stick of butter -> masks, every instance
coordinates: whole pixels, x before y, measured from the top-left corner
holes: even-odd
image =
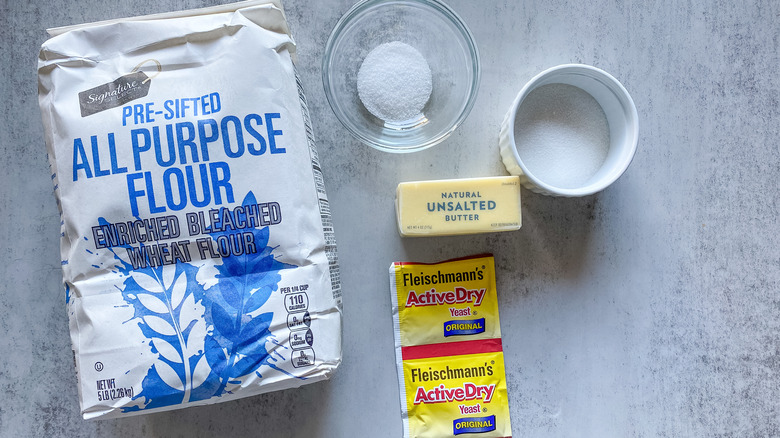
[[[518,176],[476,178],[407,182],[400,183],[397,188],[396,199],[396,210],[399,232],[403,237],[469,234],[516,230],[521,227],[521,203],[520,182]]]

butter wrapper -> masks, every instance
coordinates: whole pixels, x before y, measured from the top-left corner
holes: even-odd
[[[420,237],[470,234],[520,230],[522,221],[520,179],[516,176],[501,176],[497,177],[474,178],[405,182],[399,184],[396,191],[396,211],[399,234],[403,237]]]

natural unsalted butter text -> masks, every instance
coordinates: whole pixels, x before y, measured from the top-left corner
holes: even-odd
[[[514,230],[521,228],[520,184],[518,176],[496,177],[410,182],[400,183],[397,189],[396,209],[400,235],[405,236],[451,235]]]

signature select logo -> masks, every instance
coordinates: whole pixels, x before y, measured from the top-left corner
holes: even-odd
[[[81,92],[79,94],[79,101],[82,118],[96,113],[123,105],[133,100],[145,97],[148,93],[151,85],[151,79],[156,76],[162,71],[162,67],[158,60],[148,59],[138,64],[129,74],[121,76],[115,80]],[[149,63],[153,63],[157,70],[156,74],[150,77],[143,71],[141,71],[141,67]]]

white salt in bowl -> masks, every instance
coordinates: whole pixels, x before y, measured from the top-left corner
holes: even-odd
[[[475,101],[480,79],[480,63],[476,45],[470,32],[463,21],[446,5],[437,0],[364,0],[355,5],[338,21],[326,45],[322,63],[322,77],[326,96],[335,115],[350,133],[367,145],[386,152],[401,153],[419,151],[437,144],[444,140],[465,120]],[[364,93],[365,105],[358,92],[358,74],[364,62],[372,64],[369,54],[384,44],[398,42],[411,48],[390,53],[397,56],[417,52],[421,55],[430,70],[430,98],[420,101],[418,89],[425,87],[424,80],[403,82],[387,86],[392,87],[383,99],[399,97],[391,102],[380,101],[378,106],[388,107],[390,115],[398,114],[399,120],[389,120],[376,116],[389,113],[376,111],[376,103]],[[411,106],[421,105],[420,111],[404,112],[392,106],[399,103]],[[369,81],[380,86],[389,83],[392,78],[379,76]],[[420,67],[419,59],[412,56],[409,61],[413,67]],[[374,73],[382,70],[381,59],[373,67]],[[393,66],[390,60],[386,60],[389,68]]]
[[[502,123],[499,138],[499,146],[502,160],[508,172],[519,176],[523,185],[532,191],[545,195],[571,197],[587,196],[603,190],[618,179],[628,167],[634,157],[638,141],[638,115],[633,100],[623,85],[607,72],[591,66],[578,64],[565,64],[545,70],[530,80],[518,94]]]

